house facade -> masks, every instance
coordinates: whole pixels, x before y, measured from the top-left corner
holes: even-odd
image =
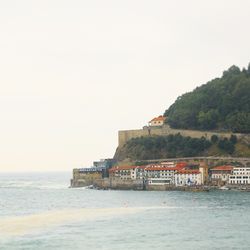
[[[164,164],[156,164],[147,166],[144,170],[145,172],[145,178],[147,179],[147,183],[150,185],[162,185],[166,184],[173,185],[175,184],[175,173],[179,171],[180,170],[184,169],[187,165],[186,163],[179,163],[175,165],[175,164],[166,163]]]
[[[176,173],[175,174],[175,185],[178,186],[195,185],[202,185],[202,173],[197,169],[198,170],[182,169],[184,170],[180,170]]]
[[[165,119],[166,121],[166,117],[162,116],[157,117],[153,118],[150,122],[149,120],[149,126],[152,127],[163,126],[164,124]]]
[[[210,168],[211,177],[211,181],[213,185],[224,185],[228,183],[229,182],[229,178],[233,171],[234,167],[232,166],[227,165],[225,166],[217,166],[211,169]]]
[[[232,173],[229,177],[229,184],[234,185],[246,185],[250,184],[250,167],[234,167]]]
[[[113,168],[109,169],[109,176],[112,177],[119,178],[123,180],[136,180],[139,175],[138,176],[138,170],[141,170],[142,169],[141,166],[117,166],[115,167],[111,167]]]
[[[112,167],[109,171],[109,176],[112,178],[118,178],[122,180],[140,180],[144,183],[148,185],[173,185],[179,186],[196,185],[200,185],[204,184],[203,168],[201,167],[198,169],[192,169],[184,162],[180,162],[176,164],[172,162],[164,162],[164,163],[145,165],[147,166],[120,166]]]

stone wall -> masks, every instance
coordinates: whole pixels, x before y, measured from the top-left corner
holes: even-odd
[[[103,179],[97,179],[94,181],[94,185],[96,188],[103,189],[125,190],[137,190],[158,191],[207,191],[207,189],[203,186],[183,186],[177,187],[173,185],[143,185],[143,181],[141,180],[123,180],[119,178],[107,178]]]
[[[141,180],[133,180],[129,179],[127,180],[123,180],[119,178],[106,178],[102,179],[96,179],[94,182],[94,186],[98,187],[96,188],[107,189],[126,190],[143,190],[143,181]]]
[[[71,181],[71,187],[82,187],[89,186],[94,184],[94,180],[103,178],[102,177],[102,174],[100,172],[86,173],[82,173],[78,170],[80,169],[74,169],[73,172],[73,179]]]
[[[219,137],[224,137],[228,138],[233,134],[229,132],[223,132],[203,131],[192,130],[174,129],[171,128],[167,125],[165,125],[161,127],[144,127],[143,129],[133,130],[127,130],[119,131],[118,134],[118,143],[119,147],[123,146],[127,141],[133,138],[144,136],[153,136],[151,135],[166,136],[172,134],[176,134],[180,133],[183,136],[189,136],[195,138],[200,138],[203,136],[208,139],[210,139],[212,135],[216,135]],[[250,135],[248,134],[242,134],[236,133],[238,134],[235,134],[239,139],[242,138],[249,140],[250,140]]]

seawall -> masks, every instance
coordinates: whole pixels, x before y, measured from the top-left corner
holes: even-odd
[[[123,180],[119,178],[105,178],[103,179],[98,179],[94,180],[94,185],[96,188],[105,189],[125,190],[142,190],[144,189],[144,185],[142,180],[130,180],[132,179]]]
[[[107,178],[103,179],[95,179],[94,184],[95,188],[102,189],[124,190],[136,190],[157,191],[208,191],[208,188],[203,186],[184,186],[164,185],[151,185],[145,184],[144,185],[143,180],[139,179],[135,180],[128,179],[124,180],[119,178]]]

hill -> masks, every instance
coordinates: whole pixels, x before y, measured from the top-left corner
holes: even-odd
[[[167,117],[166,122],[173,128],[179,129],[208,130],[217,132],[210,138],[205,137],[197,138],[193,138],[179,134],[172,134],[165,136],[158,136],[154,135],[141,137],[133,138],[117,149],[114,158],[117,162],[129,161],[170,158],[200,156],[221,156],[250,157],[250,142],[242,137],[238,138],[234,135],[229,138],[224,138],[221,133],[221,137],[218,132],[227,131],[234,133],[250,133],[250,63],[247,69],[240,70],[236,65],[223,72],[222,78],[217,78],[197,88],[191,92],[182,95],[165,111],[164,116]]]
[[[247,69],[243,68],[241,71],[236,65],[223,72],[222,78],[217,78],[197,88],[191,92],[182,95],[165,111],[164,116],[168,116],[166,122],[173,128],[205,130],[228,130],[233,132],[246,133],[250,133],[250,63]]]
[[[219,156],[250,157],[250,147],[248,143],[242,140],[237,139],[236,135],[232,135],[229,139],[221,137],[220,139],[217,135],[213,135],[209,140],[204,137],[198,138],[185,137],[179,134],[163,136],[149,136],[133,138],[126,142],[122,147],[118,147],[114,157],[115,161],[118,162],[126,161],[130,162],[134,162],[138,160],[161,159],[172,158],[200,156]]]

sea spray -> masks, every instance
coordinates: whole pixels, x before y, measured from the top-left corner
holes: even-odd
[[[132,214],[137,213],[141,211],[147,210],[152,208],[148,207],[121,207],[117,208],[93,208],[71,209],[57,211],[53,211],[30,215],[9,217],[0,219],[0,236],[21,236],[27,234],[33,234],[38,232],[42,230],[48,230],[53,227],[59,226],[71,222],[75,222],[92,220],[101,219],[110,219],[116,216],[120,216]],[[155,209],[164,207],[152,207]]]

